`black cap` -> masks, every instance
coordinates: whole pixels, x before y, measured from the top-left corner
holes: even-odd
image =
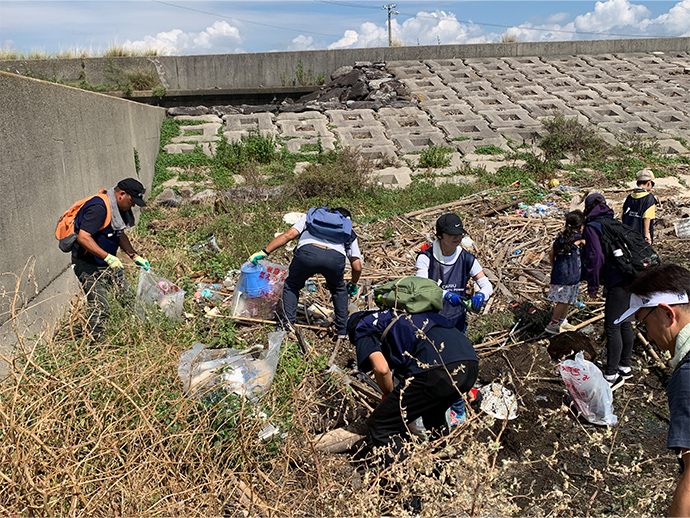
[[[436,231],[437,235],[444,233],[452,235],[458,235],[466,233],[464,229],[463,224],[459,216],[452,213],[448,213],[439,217],[436,223]]]
[[[145,192],[145,188],[140,182],[133,178],[127,178],[120,181],[117,185],[118,188],[123,191],[130,195],[134,203],[139,206],[146,206],[146,203],[143,198]]]

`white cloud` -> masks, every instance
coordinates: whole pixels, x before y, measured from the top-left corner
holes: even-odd
[[[154,36],[147,35],[141,40],[132,41],[128,40],[123,44],[124,48],[142,51],[148,49],[154,49],[163,55],[182,55],[212,53],[230,53],[243,52],[240,46],[243,41],[238,29],[225,21],[216,21],[210,26],[200,32],[185,32],[179,29],[175,29],[165,32],[160,32]]]
[[[499,31],[488,30],[480,24],[458,21],[454,13],[440,10],[429,12],[420,11],[415,16],[401,21],[400,17],[391,19],[392,38],[407,45],[463,44],[500,41],[502,32],[521,41],[556,41],[616,37],[621,35],[654,37],[659,36],[690,36],[690,0],[682,0],[666,13],[654,18],[650,18],[651,11],[643,5],[633,3],[629,0],[605,0],[596,2],[593,11],[578,16],[571,20],[572,15],[566,12],[559,12]],[[329,49],[386,46],[388,42],[387,24],[379,25],[367,21],[356,30],[346,30],[342,38],[328,46]]]
[[[608,0],[604,2],[596,2],[594,12],[590,12],[576,17],[574,21],[575,29],[588,32],[602,32],[600,33],[613,32],[615,28],[631,27],[639,27],[641,23],[650,15],[650,11],[645,6],[632,4],[627,0]]]
[[[690,36],[690,0],[683,0],[671,8],[668,13],[665,13],[652,20],[645,20],[640,25],[642,30],[649,34],[660,36]]]
[[[548,24],[561,24],[567,21],[570,17],[569,13],[562,12],[560,13],[556,13],[547,17],[545,23]]]
[[[299,35],[291,41],[288,45],[286,50],[289,51],[314,50],[316,48],[314,45],[314,39],[310,36]]]
[[[470,22],[469,24],[458,22],[454,14],[439,10],[432,12],[418,12],[415,17],[406,19],[401,23],[396,19],[391,20],[391,31],[392,39],[405,45],[428,45],[470,43],[489,41],[492,36],[488,34],[479,26]],[[370,22],[362,23],[359,30],[346,30],[342,38],[328,46],[329,49],[346,48],[358,48],[388,45],[388,29],[387,24],[381,26]]]
[[[526,23],[520,26],[508,29],[508,34],[515,36],[521,41],[540,41],[598,39],[629,36],[656,37],[690,36],[690,0],[684,0],[672,7],[669,11],[655,18],[649,18],[651,13],[645,6],[632,3],[628,0],[606,0],[595,4],[594,11],[578,16],[570,23],[561,24],[568,16],[551,17],[543,24]]]
[[[327,49],[352,48],[358,48],[382,46],[387,46],[388,42],[387,28],[379,26],[371,22],[365,22],[360,26],[359,31],[351,30],[346,30],[343,37],[337,41],[329,45]]]

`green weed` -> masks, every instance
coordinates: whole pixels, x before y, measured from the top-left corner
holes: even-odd
[[[454,150],[448,147],[437,146],[432,143],[425,149],[421,153],[418,165],[419,167],[428,168],[440,168],[447,167],[451,164],[451,159],[448,155],[452,154]]]
[[[287,183],[296,197],[311,198],[317,197],[325,201],[336,196],[343,197],[352,197],[371,188],[371,182],[368,176],[372,169],[371,163],[354,150],[348,149],[339,152],[331,152],[323,154],[321,163],[313,163],[306,167],[302,173],[291,178]]]
[[[506,153],[505,149],[492,145],[488,146],[480,146],[475,149],[474,153],[481,155],[498,155]]]
[[[564,158],[566,153],[570,153],[583,160],[590,160],[604,157],[609,150],[609,146],[597,133],[593,127],[585,127],[575,118],[569,118],[557,111],[553,116],[542,120],[543,127],[548,131],[548,135],[540,140],[539,146],[545,153],[548,160]]]

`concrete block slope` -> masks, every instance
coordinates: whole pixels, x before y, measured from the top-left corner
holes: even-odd
[[[278,106],[274,111],[282,112],[277,116],[267,113],[225,115],[223,133],[230,138],[238,138],[246,132],[246,123],[262,124],[262,130],[282,138],[290,150],[296,152],[311,148],[321,138],[324,149],[330,149],[337,139],[341,146],[359,147],[369,157],[402,155],[419,152],[431,144],[455,147],[460,153],[472,153],[477,147],[495,146],[507,149],[509,143],[528,143],[533,146],[545,133],[541,121],[557,112],[594,126],[608,142],[615,143],[629,133],[636,137],[664,140],[668,153],[684,153],[684,148],[671,143],[676,138],[688,139],[688,127],[690,87],[690,60],[684,41],[677,41],[677,49],[647,51],[636,42],[624,48],[610,43],[599,46],[569,45],[560,49],[580,50],[589,49],[591,53],[557,54],[552,46],[531,46],[545,50],[541,55],[482,55],[445,56],[435,51],[424,57],[410,54],[395,54],[395,58],[410,55],[413,59],[390,59],[385,63],[387,71],[407,87],[413,106],[391,108],[383,105],[354,109],[332,109],[337,103],[322,106],[318,115],[290,115]],[[383,81],[373,81],[368,84],[374,90],[381,88]],[[305,127],[305,119],[315,119]]]

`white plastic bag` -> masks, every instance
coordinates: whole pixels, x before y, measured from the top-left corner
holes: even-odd
[[[227,391],[250,397],[258,396],[267,392],[270,387],[276,372],[280,351],[281,344],[286,334],[285,330],[268,333],[268,350],[262,354],[256,359],[250,354],[254,348],[246,350],[230,349],[206,349],[205,344],[195,343],[192,349],[184,352],[181,356],[178,368],[178,375],[182,381],[185,393],[191,396],[208,391],[211,388],[217,386]]]
[[[618,418],[613,412],[613,398],[611,389],[600,370],[591,362],[584,359],[583,351],[576,353],[575,360],[566,360],[558,364],[559,370],[572,399],[583,416],[590,422],[594,424],[612,426],[616,424]]]
[[[161,310],[170,320],[175,320],[180,318],[183,306],[185,291],[164,277],[158,276],[142,268],[139,277],[137,293],[137,302],[144,307],[156,304]]]
[[[518,407],[516,396],[508,389],[497,383],[492,383],[479,389],[478,396],[481,400],[480,407],[482,411],[498,419],[507,420],[511,420],[518,417],[517,411]]]

